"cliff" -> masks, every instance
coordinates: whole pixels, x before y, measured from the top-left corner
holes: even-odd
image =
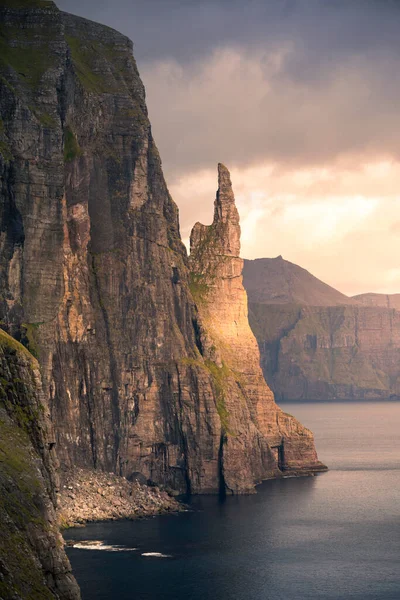
[[[400,396],[400,313],[396,308],[397,295],[391,296],[368,294],[348,298],[324,284],[299,267],[280,258],[245,262],[244,281],[249,297],[249,319],[260,348],[262,369],[277,398],[289,400],[318,400],[341,399],[352,400],[383,399],[393,396]],[[282,285],[281,272],[292,274],[287,279],[287,291],[281,304],[276,301],[278,291]]]
[[[400,309],[400,294],[390,294],[368,293],[357,295],[352,297],[353,300],[362,305],[367,306],[371,306],[385,308],[390,308],[398,310]]]
[[[345,295],[323,282],[301,267],[278,256],[274,258],[262,258],[244,261],[243,278],[245,288],[252,302],[262,304],[293,304],[319,306],[354,305],[358,303],[356,297],[352,298]]]
[[[2,52],[0,61],[1,89],[1,209],[0,316],[8,332],[21,341],[38,357],[41,367],[44,396],[49,405],[60,460],[66,465],[110,471],[130,478],[135,473],[176,490],[194,492],[215,492],[228,486],[234,491],[247,491],[265,475],[281,473],[251,419],[264,419],[267,429],[275,415],[284,425],[273,428],[274,443],[281,443],[280,432],[290,440],[293,427],[293,444],[304,448],[286,459],[298,468],[318,467],[311,434],[275,408],[270,392],[264,386],[266,407],[257,399],[241,416],[245,419],[230,438],[241,464],[237,475],[238,462],[225,452],[226,412],[221,401],[220,368],[208,364],[209,356],[203,345],[200,318],[189,288],[188,258],[179,234],[178,211],[168,191],[148,119],[144,90],[132,53],[132,42],[114,30],[58,11],[53,3],[40,0],[0,7]],[[223,226],[236,232],[236,220]],[[234,383],[237,401],[242,401]]]
[[[215,204],[213,223],[208,227],[196,222],[190,237],[190,248],[191,287],[199,312],[199,337],[201,350],[207,367],[214,377],[217,394],[217,408],[222,422],[221,443],[222,465],[224,480],[227,487],[234,490],[251,486],[251,481],[278,475],[280,471],[322,470],[323,466],[318,462],[311,433],[292,417],[286,414],[275,404],[273,394],[265,382],[259,365],[260,359],[257,343],[249,326],[247,308],[247,298],[242,281],[243,261],[240,257],[240,225],[229,173],[221,163],[218,167],[218,188]]]
[[[41,401],[41,383],[38,363],[23,346],[0,330],[0,597],[4,600],[78,600],[80,596],[77,585],[72,575],[69,562],[64,552],[63,541],[59,531],[55,512],[58,483],[56,472],[57,462],[54,455],[54,441],[45,408]]]

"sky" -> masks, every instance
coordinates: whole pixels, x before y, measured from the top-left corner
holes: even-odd
[[[194,222],[211,223],[217,180],[217,162],[223,162],[230,170],[242,226],[242,257],[249,258],[283,256],[349,296],[363,292],[400,293],[400,91],[400,2],[396,0],[117,0],[56,0],[57,5],[63,10],[104,23],[129,36],[134,41],[134,54],[146,89],[149,114],[169,189],[180,210],[181,233],[186,244]]]

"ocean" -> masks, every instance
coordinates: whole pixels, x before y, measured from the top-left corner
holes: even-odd
[[[228,497],[223,501],[211,496],[192,498],[190,511],[176,516],[160,516],[145,520],[94,524],[65,532],[65,539],[103,542],[90,547],[71,548],[67,550],[76,577],[81,587],[83,600],[400,600],[400,403],[388,402],[354,402],[286,403],[281,406],[314,432],[319,457],[331,470],[315,477],[293,478],[265,482],[257,488],[258,493],[250,496]]]

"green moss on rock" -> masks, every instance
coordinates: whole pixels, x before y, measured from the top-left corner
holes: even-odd
[[[38,567],[36,560],[28,541],[30,536],[36,530],[42,534],[47,530],[48,525],[43,516],[40,497],[44,492],[39,477],[28,434],[15,425],[0,412],[0,535],[1,559],[13,576],[11,581],[1,581],[0,598],[11,598],[13,593],[27,600],[46,600],[55,598],[46,584],[43,574]]]
[[[38,30],[37,28],[31,29],[6,25],[2,24],[0,27],[0,69],[11,69],[18,78],[22,84],[34,89],[38,87],[43,77],[47,70],[54,66],[55,62],[55,58],[53,53],[50,48],[50,39],[45,28]]]
[[[66,38],[70,51],[72,61],[75,68],[76,74],[82,86],[87,92],[94,93],[118,93],[119,89],[124,89],[123,80],[123,69],[118,69],[118,60],[121,56],[121,52],[112,45],[103,43],[93,40],[86,40],[76,36],[67,35]]]
[[[82,152],[76,137],[74,133],[71,128],[67,126],[64,132],[64,161],[67,163],[72,161],[76,158],[82,155]]]
[[[216,393],[216,407],[220,418],[222,430],[224,434],[233,435],[233,434],[229,427],[229,412],[226,407],[225,397],[228,379],[232,374],[229,368],[223,363],[221,367],[211,360],[206,360],[205,364],[212,377]]]
[[[189,288],[194,300],[196,304],[203,303],[207,301],[207,296],[209,291],[209,287],[206,276],[202,274],[198,273],[191,272],[189,276]]]
[[[83,45],[81,38],[70,36],[65,36],[71,53],[71,57],[79,80],[84,88],[85,89],[90,92],[101,92],[106,91],[107,85],[105,79],[99,74],[94,72],[92,66],[95,50],[89,47]]]
[[[36,362],[34,357],[25,346],[20,343],[11,336],[4,331],[5,330],[0,329],[0,348],[7,348],[15,354],[18,352],[22,352],[25,356],[27,358],[31,361]]]

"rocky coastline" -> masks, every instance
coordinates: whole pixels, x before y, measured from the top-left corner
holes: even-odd
[[[154,485],[148,485],[142,481],[140,475],[133,481],[129,481],[125,478],[111,473],[97,472],[87,469],[77,468],[64,474],[58,497],[58,518],[61,529],[83,525],[90,522],[96,522],[129,519],[129,520],[181,512],[185,510],[185,506],[174,498],[175,491]]]

